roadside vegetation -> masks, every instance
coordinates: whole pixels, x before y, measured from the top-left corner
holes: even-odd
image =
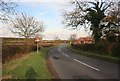
[[[115,63],[119,62],[119,58],[120,58],[119,54],[119,50],[118,49],[120,45],[116,46],[117,47],[110,50],[107,52],[107,50],[105,49],[106,48],[101,45],[96,46],[92,44],[88,44],[78,45],[71,44],[73,45],[69,45],[68,48],[73,51],[86,56],[97,58],[105,60],[111,62],[115,62]],[[108,53],[109,52],[111,53]]]
[[[36,45],[34,41],[34,39],[30,38],[26,40],[27,39],[21,38],[2,38],[2,62],[3,64],[9,61],[10,60],[15,59],[22,56],[23,55],[27,54],[36,50]],[[40,47],[39,48],[40,50]]]
[[[31,52],[36,51],[36,43],[33,41],[36,39],[32,38],[27,38],[29,39],[21,38],[11,38],[5,37],[7,38],[2,38],[2,62],[3,64],[9,61],[10,60],[16,59],[22,56],[23,55],[27,54]],[[64,40],[42,40],[39,44],[39,49],[42,47],[46,47],[55,46],[61,43],[66,43],[70,41]]]
[[[47,68],[46,61],[46,59],[45,58],[48,51],[50,47],[44,47],[46,48],[42,48],[39,52],[39,53],[34,52],[27,54],[22,57],[15,60],[12,60],[8,62],[3,65],[3,79],[50,79],[52,78],[50,73],[49,72]]]
[[[72,38],[71,42],[72,46],[71,44],[72,49],[79,51],[82,54],[89,55],[87,56],[92,56],[100,58],[114,62],[117,62],[120,57],[120,25],[119,8],[119,1],[115,0],[116,1],[106,0],[108,1],[104,0],[86,1],[76,0],[72,0],[74,1],[70,1],[70,7],[72,7],[73,8],[69,9],[66,8],[64,13],[63,14],[63,21],[62,21],[65,26],[69,28],[74,29],[80,30],[82,28],[90,32],[89,35],[92,39],[93,37],[93,44],[87,43],[90,41],[84,42],[86,40],[81,40],[81,43],[78,39],[79,43],[78,43],[74,41],[78,41]]]

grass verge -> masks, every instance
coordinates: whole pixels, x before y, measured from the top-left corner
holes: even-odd
[[[46,63],[46,59],[45,58],[47,53],[49,49],[48,46],[47,48],[43,48],[38,52],[40,53],[33,52],[29,54],[25,55],[22,57],[15,60],[13,60],[4,64],[3,67],[3,71],[2,76],[3,74],[3,79],[52,79],[52,77],[48,70]]]
[[[91,52],[88,52],[80,50],[74,48],[70,45],[68,45],[68,48],[72,51],[77,52],[75,53],[81,54],[87,56],[96,58],[104,60],[115,63],[118,63],[120,61],[118,57],[114,57],[106,55],[103,55]]]

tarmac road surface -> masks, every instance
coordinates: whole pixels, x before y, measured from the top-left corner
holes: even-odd
[[[67,48],[67,45],[60,45],[60,46],[52,48],[48,53],[48,57],[50,60],[52,64],[53,68],[57,73],[61,80],[62,79],[118,79],[118,64],[116,63],[112,63],[98,59],[84,56],[79,54],[79,55],[76,53],[72,51]]]

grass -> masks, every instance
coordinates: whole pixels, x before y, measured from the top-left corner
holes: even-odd
[[[92,57],[104,60],[115,63],[118,63],[119,62],[119,58],[117,57],[109,56],[104,54],[100,54],[91,52],[79,50],[74,48],[70,45],[69,44],[68,48],[73,51],[79,54],[86,55],[84,56]]]
[[[47,53],[49,49],[47,46],[47,48],[43,48],[39,51],[38,55],[36,52],[33,52],[29,54],[25,55],[22,57],[15,60],[13,60],[3,65],[3,79],[9,79],[7,78],[14,79],[52,79],[52,77],[47,68],[46,61],[46,59],[45,58]]]

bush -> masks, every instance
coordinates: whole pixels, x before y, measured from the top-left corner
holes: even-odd
[[[94,51],[101,54],[108,54],[109,52],[107,49],[108,45],[107,44],[97,43],[99,44],[95,44],[93,50]]]
[[[120,43],[116,43],[113,47],[112,52],[112,56],[120,57]]]
[[[75,44],[71,46],[76,49],[85,51],[89,51],[101,54],[103,54],[107,53],[107,49],[106,51],[107,47],[107,46],[100,43],[98,44],[81,44],[79,45]]]
[[[8,44],[10,45],[4,45],[3,43],[2,50],[2,61],[4,64],[6,60],[7,61],[14,57],[16,55],[22,55],[28,53],[32,51],[36,51],[36,45],[32,44],[33,45],[24,45],[26,44],[18,45],[12,45]]]
[[[24,54],[28,54],[29,52],[36,51],[37,47],[36,49],[36,45],[33,38],[27,38],[29,39],[21,38],[2,38],[2,62],[5,63],[5,62],[10,60],[12,58],[16,58],[16,55],[18,57]],[[40,45],[39,48],[40,50]]]
[[[94,44],[83,44],[79,47],[83,50],[86,51],[92,51],[94,47]]]
[[[96,54],[101,54],[115,57],[120,57],[120,43],[112,43],[114,42],[110,43],[112,42],[108,42],[104,44],[103,43],[93,44],[79,44],[81,45],[75,44],[71,45],[73,48],[84,51],[92,52]]]

